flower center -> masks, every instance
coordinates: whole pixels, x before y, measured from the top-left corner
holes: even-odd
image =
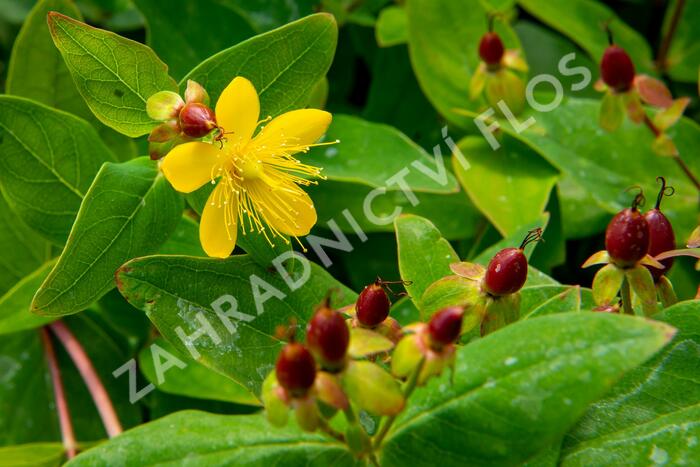
[[[238,157],[235,164],[241,177],[241,180],[250,180],[259,179],[264,176],[264,170],[263,163],[254,157],[248,156]]]

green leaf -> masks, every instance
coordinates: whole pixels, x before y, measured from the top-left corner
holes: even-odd
[[[460,261],[459,257],[447,240],[443,238],[434,224],[427,219],[412,215],[401,215],[394,222],[396,232],[399,260],[399,268],[401,276],[404,281],[411,281],[405,287],[413,302],[418,306],[425,291],[432,283],[446,276],[452,275],[449,265]]]
[[[418,305],[420,309],[422,321],[428,321],[433,314],[442,309],[451,306],[460,306],[465,307],[465,313],[463,317],[462,332],[468,332],[481,323],[485,314],[486,297],[480,296],[482,282],[454,275],[450,275],[434,282],[428,287],[420,298]]]
[[[151,465],[167,463],[180,463],[184,460],[203,466],[230,464],[234,458],[237,465],[267,465],[283,458],[286,465],[335,466],[341,467],[357,465],[351,453],[339,443],[323,435],[304,433],[296,427],[276,428],[270,425],[262,415],[236,416],[215,415],[193,411],[183,411],[139,427],[83,453],[67,464],[72,467],[99,465]]]
[[[407,23],[407,19],[405,9],[400,6],[388,6],[381,11],[377,20],[375,31],[377,43],[382,47],[389,47],[407,42],[408,38]]]
[[[178,352],[166,339],[158,338],[151,345],[144,347],[139,354],[139,367],[149,381],[157,386],[161,391],[172,394],[204,399],[210,399],[241,404],[254,405],[260,405],[258,399],[242,386],[229,378],[209,369]],[[170,361],[184,365],[184,369],[177,366],[169,367]],[[159,372],[163,373],[159,381]]]
[[[184,89],[187,79],[193,79],[206,88],[214,103],[224,89],[235,76],[243,76],[251,80],[259,93],[261,118],[269,115],[275,116],[287,111],[305,106],[316,84],[327,72],[333,59],[337,40],[337,26],[333,17],[327,14],[315,14],[289,24],[264,34],[256,36],[217,54],[204,61],[188,74],[181,82],[180,86]]]
[[[4,467],[52,467],[61,465],[64,457],[64,446],[60,443],[33,443],[28,444],[0,447],[0,457],[3,461]]]
[[[199,224],[187,215],[183,215],[173,233],[168,238],[158,251],[159,254],[175,255],[198,256],[206,257],[206,255],[201,246],[199,235]]]
[[[4,252],[0,257],[0,294],[4,294],[19,281],[39,267],[50,255],[50,245],[37,234],[26,226],[12,210],[0,192],[0,250]]]
[[[305,163],[323,168],[323,175],[334,181],[364,184],[374,187],[385,187],[389,190],[401,190],[399,183],[403,182],[414,191],[437,193],[451,193],[459,190],[457,182],[452,174],[445,168],[446,162],[440,157],[436,166],[436,159],[400,132],[391,126],[369,122],[357,117],[346,115],[335,115],[326,135],[326,141],[339,141],[339,144],[313,149],[304,159]]]
[[[520,319],[529,319],[550,314],[577,311],[584,309],[588,310],[595,306],[592,301],[591,293],[590,289],[583,289],[579,286],[561,286],[557,285],[553,286],[546,285],[544,286],[526,287],[520,291],[521,298]]]
[[[697,312],[700,306],[700,300],[679,303],[654,317],[677,328],[678,332],[674,339],[662,352],[646,363],[630,372],[615,386],[605,398],[593,404],[565,439],[561,462],[565,466],[589,465],[623,463],[628,465],[659,464],[675,465],[694,464],[700,455],[700,424],[700,381],[697,362],[700,355],[700,317]]]
[[[314,11],[317,3],[316,0],[295,0],[291,2],[288,0],[219,0],[219,3],[231,9],[247,19],[248,22],[255,28],[257,32],[263,32],[281,26],[310,14]]]
[[[700,21],[697,12],[700,7],[700,0],[686,0],[683,12],[680,16],[667,56],[667,64],[671,79],[695,84],[698,80],[698,63],[700,63],[700,43],[698,35],[700,28]],[[679,1],[668,2],[662,35],[666,36],[672,20],[673,13]]]
[[[181,199],[159,172],[155,163],[144,157],[120,164],[108,163],[101,168],[84,200],[68,241],[54,269],[38,291],[32,304],[33,311],[44,316],[60,316],[81,311],[114,287],[114,276],[116,269],[129,259],[155,252],[175,229],[181,217],[183,205]]]
[[[589,404],[606,393],[621,375],[647,360],[671,339],[675,330],[667,325],[627,316],[590,313],[563,313],[515,323],[459,349],[457,353],[453,385],[449,384],[448,374],[416,390],[406,411],[399,416],[381,451],[382,466],[427,464],[439,457],[445,465],[518,464],[553,444],[573,425]]]
[[[463,188],[477,207],[499,231],[502,235],[507,236],[515,232],[521,227],[539,219],[546,206],[558,176],[557,171],[537,154],[525,145],[510,138],[505,138],[501,141],[502,146],[495,152],[483,137],[471,136],[460,141],[459,146],[470,165],[466,170],[453,156],[453,168]],[[502,169],[508,167],[507,172]]]
[[[55,318],[38,316],[30,312],[30,308],[33,296],[46,278],[55,265],[55,261],[50,261],[21,280],[11,289],[0,298],[0,334],[6,334],[23,330],[39,327],[54,320]]]
[[[421,87],[438,111],[451,122],[463,127],[471,126],[471,120],[455,112],[455,109],[469,108],[475,110],[481,106],[482,100],[469,101],[469,81],[479,62],[478,45],[483,34],[487,32],[487,9],[478,2],[471,2],[469,8],[465,8],[463,0],[445,0],[438,2],[431,0],[411,0],[406,6],[409,46],[412,64]],[[519,48],[519,41],[511,28],[497,20],[494,28],[502,39],[507,49]]]
[[[0,183],[4,195],[11,207],[27,225],[53,243],[61,245],[65,242],[79,208],[82,199],[103,162],[113,160],[113,156],[90,125],[78,118],[64,112],[52,109],[26,99],[9,96],[0,96],[0,150],[4,156],[0,160]]]
[[[607,24],[612,32],[615,43],[626,49],[638,69],[648,71],[653,68],[651,49],[643,36],[618,18],[612,10],[601,3],[585,0],[555,0],[544,2],[533,0],[518,0],[518,4],[536,18],[569,38],[577,44],[596,61],[599,61],[608,45],[607,36],[601,28],[601,24]]]
[[[25,21],[14,43],[9,64],[6,87],[6,93],[28,98],[51,107],[71,113],[93,124],[104,141],[120,160],[127,160],[133,157],[136,149],[133,141],[105,126],[94,116],[79,93],[67,67],[62,57],[52,41],[47,22],[47,14],[53,10],[82,21],[80,12],[71,0],[40,0],[34,7]]]
[[[166,5],[156,0],[136,0],[134,3],[146,18],[148,29],[147,42],[154,50],[169,66],[172,74],[178,78],[183,76],[202,61],[214,54],[254,35],[255,32],[247,20],[234,10],[212,0],[199,0],[195,2],[184,0],[172,0]]]
[[[167,67],[150,48],[142,44],[119,36],[114,33],[92,27],[58,13],[50,13],[48,19],[49,27],[55,44],[61,53],[80,93],[96,117],[106,125],[128,136],[135,137],[149,133],[156,124],[146,113],[146,101],[154,93],[164,90],[177,91],[177,85],[167,73]]]
[[[550,217],[549,213],[545,212],[535,221],[528,225],[524,225],[508,236],[483,251],[471,261],[486,266],[494,255],[503,248],[516,247],[521,243],[530,230],[538,227],[544,229],[543,237],[546,242],[546,230]],[[529,259],[539,242],[533,242],[525,248],[525,256]]]
[[[293,292],[278,272],[271,272],[247,256],[234,256],[225,260],[183,257],[155,256],[131,260],[116,273],[119,290],[130,303],[145,312],[161,333],[178,351],[227,376],[246,387],[251,393],[259,394],[263,379],[272,368],[284,343],[274,336],[277,325],[286,325],[293,316],[300,329],[304,328],[314,309],[330,291],[337,291],[333,294],[334,306],[346,305],[356,301],[356,295],[344,287],[318,266],[295,258],[285,262],[283,266],[290,266],[290,284],[295,285],[304,277],[305,266],[309,268],[308,280]],[[205,335],[193,341],[189,349],[179,336],[177,329],[186,337],[201,329],[200,319],[205,319],[216,333],[216,339]],[[232,310],[234,302],[238,313],[229,318],[217,316],[216,309],[222,315]]]

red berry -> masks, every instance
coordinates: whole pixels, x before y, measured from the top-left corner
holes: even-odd
[[[378,281],[365,287],[359,296],[356,305],[356,315],[357,319],[363,326],[372,327],[376,326],[384,321],[388,317],[391,304],[386,292]]]
[[[326,305],[322,305],[316,312],[308,324],[306,341],[309,348],[318,359],[323,367],[334,369],[343,365],[350,339],[350,335],[348,327],[343,316]]]
[[[502,58],[504,54],[504,46],[499,36],[493,32],[488,32],[482,36],[479,46],[479,54],[482,60],[488,65],[494,66],[500,64]]]
[[[291,342],[284,347],[281,352],[276,363],[276,376],[279,384],[294,396],[300,396],[305,394],[314,383],[316,375],[316,364],[312,355],[302,344]]]
[[[521,248],[506,248],[497,253],[488,264],[484,280],[484,285],[487,292],[492,295],[499,296],[511,294],[520,290],[523,286],[527,278],[528,263],[523,251]]]
[[[616,91],[621,92],[629,90],[635,77],[635,68],[633,63],[629,56],[624,49],[615,45],[611,45],[605,51],[600,63],[601,77],[605,83]]]
[[[449,307],[441,310],[433,315],[428,325],[429,334],[431,343],[439,348],[453,343],[459,338],[461,331],[463,315],[464,310],[460,307]]]
[[[648,254],[655,256],[659,254],[676,248],[675,236],[671,224],[665,215],[658,209],[653,209],[645,213],[644,217],[648,225],[649,231],[649,247]],[[669,270],[673,264],[673,257],[660,261],[664,265],[665,269],[660,269],[653,267],[647,267],[656,281]]]
[[[642,214],[634,207],[623,210],[617,214],[611,221],[607,227],[605,239],[606,250],[614,263],[621,267],[629,267],[634,265],[646,255],[649,249],[650,239],[648,223]]]
[[[200,138],[207,135],[212,130],[217,127],[216,118],[214,112],[206,105],[199,103],[189,103],[184,106],[180,112],[179,116],[180,126],[185,134],[193,138]]]

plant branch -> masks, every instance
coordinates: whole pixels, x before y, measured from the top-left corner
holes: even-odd
[[[49,325],[64,347],[79,371],[92,397],[107,433],[110,438],[119,435],[123,430],[110,398],[105,388],[96,372],[90,359],[79,342],[62,321],[57,321]]]
[[[676,154],[672,156],[675,161],[688,178],[698,191],[700,191],[700,181],[692,172],[680,155],[676,153]],[[651,120],[645,112],[644,117],[644,123],[654,135],[655,137],[659,137],[662,133]]]
[[[404,387],[403,393],[405,402],[407,401],[417,385],[418,378],[425,364],[425,357],[423,357],[410,376]],[[375,450],[379,448],[386,435],[387,435],[397,416],[393,415],[388,417],[379,429],[374,440],[373,447]]]
[[[623,308],[625,314],[634,315],[634,312],[632,307],[630,286],[628,281],[626,277],[625,277],[622,284],[621,291],[621,296],[622,300]]]
[[[76,442],[69,410],[61,377],[52,341],[46,327],[40,328],[40,334],[44,349],[45,356],[50,372],[58,416],[60,425],[61,435],[67,458],[72,459],[76,454]]]
[[[671,44],[679,23],[685,4],[685,0],[677,0],[672,16],[670,24],[659,48],[656,61],[657,68],[662,72],[666,71],[667,67],[667,57]]]

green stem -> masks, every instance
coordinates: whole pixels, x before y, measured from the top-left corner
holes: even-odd
[[[666,71],[668,63],[667,62],[667,57],[673,37],[677,29],[685,4],[685,0],[677,0],[668,29],[663,39],[658,52],[656,63],[658,68],[662,73]]]
[[[626,277],[623,280],[621,291],[622,301],[624,313],[626,314],[635,315],[632,307],[630,286],[628,281]]]
[[[319,422],[319,426],[321,430],[330,436],[342,443],[346,442],[345,438],[343,434],[337,431],[330,426],[325,419],[321,418]]]
[[[417,384],[418,378],[422,370],[425,363],[425,357],[423,357],[410,376],[404,387],[403,393],[405,401],[408,399],[414,390]],[[396,419],[396,414],[388,417],[380,427],[380,428],[376,435],[373,445],[374,449],[378,449]]]

